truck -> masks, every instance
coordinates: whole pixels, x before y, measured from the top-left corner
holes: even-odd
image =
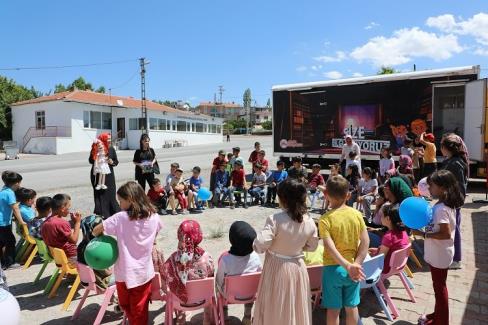
[[[441,162],[440,141],[444,133],[454,132],[463,138],[469,150],[471,175],[484,176],[488,149],[487,92],[487,78],[480,78],[480,66],[450,68],[389,74],[343,79],[313,82],[278,85],[272,87],[273,109],[273,154],[289,165],[292,157],[301,156],[305,164],[320,163],[324,168],[333,163],[339,162],[346,135],[352,136],[361,149],[361,157],[364,165],[376,166],[382,147],[389,147],[394,155],[399,155],[400,149],[407,138],[413,139],[425,132],[434,134],[439,158]]]

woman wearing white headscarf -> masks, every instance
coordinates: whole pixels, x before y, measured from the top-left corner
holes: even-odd
[[[358,166],[359,173],[361,174],[361,151],[359,146],[353,139],[351,135],[345,135],[345,142],[342,149],[340,164],[341,162],[341,166],[345,159],[345,165],[343,173],[344,176],[346,170],[349,165],[354,164]]]

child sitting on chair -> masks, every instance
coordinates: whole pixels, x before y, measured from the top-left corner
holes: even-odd
[[[319,197],[320,191],[318,191],[319,187],[325,187],[325,182],[323,177],[320,173],[321,165],[319,164],[314,164],[312,167],[312,171],[311,175],[310,173],[306,182],[308,191],[312,194],[311,203],[310,209],[314,207],[315,200]]]
[[[185,195],[186,186],[183,179],[183,170],[179,168],[177,168],[175,172],[175,174],[171,181],[171,186],[175,196],[179,203],[183,214],[188,214],[188,201]],[[176,209],[173,209],[172,212],[173,215],[176,215]]]
[[[51,209],[52,198],[45,196],[43,197],[39,197],[36,202],[37,217],[32,221],[30,229],[29,228],[30,235],[37,239],[42,240],[41,231],[41,227],[43,223],[50,215],[52,210]]]
[[[156,207],[159,214],[162,215],[166,215],[167,197],[166,192],[159,179],[155,178],[150,181],[150,185],[151,187],[147,193],[147,195],[149,198],[152,204]]]
[[[28,225],[29,232],[33,225],[36,216],[34,207],[32,207],[36,199],[36,195],[37,195],[35,191],[31,189],[21,187],[15,192],[17,200],[19,203],[19,208],[21,216],[23,220]],[[20,234],[22,234],[22,231],[19,227],[18,232]]]
[[[235,275],[258,272],[262,270],[261,261],[259,255],[253,251],[253,242],[257,235],[255,230],[246,222],[242,221],[235,221],[231,226],[229,232],[229,240],[231,244],[230,250],[222,255],[219,261],[217,274],[215,279],[217,291],[224,295],[225,293],[225,277]],[[242,320],[242,324],[251,324],[251,314],[253,303],[245,304],[244,317]],[[224,305],[224,314],[226,318],[227,316],[228,307]]]
[[[269,185],[268,184],[267,199],[267,205],[274,207],[275,207],[275,204],[277,192],[277,186],[288,177],[288,173],[285,169],[284,171],[285,165],[283,161],[278,161],[277,164],[277,170],[272,172],[271,177],[271,181]]]
[[[227,163],[224,162],[220,164],[219,168],[216,173],[215,180],[215,187],[213,195],[213,205],[215,206],[222,207],[222,202],[230,195],[229,191],[230,177],[226,170]],[[235,206],[231,205],[231,209]]]
[[[258,162],[254,167],[254,173],[252,182],[251,187],[248,191],[248,192],[253,199],[254,197],[254,203],[259,205],[260,201],[263,206],[265,202],[264,199],[264,193],[266,181],[266,174],[262,171],[262,167]]]
[[[192,171],[192,176],[189,181],[189,191],[188,189],[189,204],[190,210],[194,205],[194,210],[201,212],[202,209],[203,211],[203,203],[198,201],[198,192],[201,187],[203,183],[203,179],[200,175],[201,171],[201,169],[199,166],[195,166]]]

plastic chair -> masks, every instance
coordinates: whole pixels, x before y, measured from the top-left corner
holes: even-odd
[[[309,278],[311,290],[312,297],[314,297],[314,301],[313,306],[314,310],[318,305],[320,300],[320,296],[322,291],[322,278],[323,266],[321,265],[317,265],[315,266],[311,266],[307,267],[307,270]]]
[[[238,275],[228,276],[225,277],[225,288],[224,286],[225,293],[223,294],[219,292],[217,294],[217,302],[220,321],[221,325],[225,325],[224,312],[224,306],[232,304],[245,304],[255,302],[258,287],[261,275],[261,272],[256,272],[254,273],[250,273]]]
[[[169,291],[167,295],[166,304],[165,324],[173,325],[173,314],[175,310],[182,311],[192,311],[207,307],[212,308],[214,320],[218,324],[218,318],[217,305],[214,290],[214,277],[200,280],[194,280],[186,282],[186,287],[188,295],[188,301],[185,303],[180,300],[176,295]]]
[[[71,319],[72,320],[77,319],[79,315],[84,303],[86,299],[89,295],[90,291],[94,291],[96,295],[104,294],[104,298],[97,315],[93,325],[97,325],[101,324],[102,319],[114,293],[116,289],[115,285],[110,286],[106,289],[100,287],[96,285],[96,279],[94,271],[88,266],[77,262],[77,268],[80,280],[84,284],[85,290],[81,299]]]
[[[16,245],[16,252],[15,261],[19,263],[22,263],[29,256],[30,252],[34,249],[35,245],[35,242],[29,234],[28,230],[27,225],[22,225],[21,227],[16,223],[19,234],[20,232],[21,239],[18,243],[22,242],[21,244]],[[26,237],[26,235],[28,236],[30,240]],[[20,227],[20,231],[19,232],[19,227]],[[26,268],[25,266],[24,269]]]
[[[384,281],[394,275],[399,276],[401,281],[407,292],[412,302],[416,302],[415,298],[412,292],[408,281],[403,271],[408,260],[411,245],[409,244],[408,246],[402,249],[393,252],[390,258],[390,271],[386,274],[382,274],[378,286],[392,312],[395,317],[399,317],[399,312],[388,294],[384,285]]]
[[[51,298],[55,296],[58,289],[63,279],[66,275],[75,275],[76,277],[71,289],[68,294],[64,303],[61,310],[67,310],[79,286],[80,282],[80,277],[76,268],[71,267],[68,262],[68,260],[64,251],[58,248],[54,248],[50,247],[54,259],[57,266],[60,271],[60,273],[48,297]]]
[[[35,238],[34,238],[38,252],[40,257],[43,262],[43,264],[35,279],[33,283],[37,284],[49,263],[53,262],[53,258],[50,255],[48,249],[46,245],[42,240]],[[49,291],[57,277],[57,273],[56,272],[56,276],[51,276],[51,278],[48,283],[49,289]]]
[[[361,281],[360,285],[362,289],[372,288],[376,297],[387,317],[391,321],[393,321],[393,318],[383,299],[377,286],[378,282],[380,281],[383,268],[384,264],[384,255],[380,254],[368,260],[365,260],[362,266],[365,276],[365,280]]]
[[[27,269],[31,264],[38,251],[38,248],[35,240],[30,234],[28,228],[26,224],[22,225],[22,232],[25,240],[28,244],[29,246],[25,252],[23,257],[20,259],[22,260],[29,254],[27,259],[23,267],[23,269]],[[30,255],[29,253],[30,250]]]

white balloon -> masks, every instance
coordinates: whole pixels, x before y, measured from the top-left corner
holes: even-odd
[[[421,196],[426,197],[431,197],[430,191],[429,190],[429,186],[427,182],[427,177],[426,177],[422,179],[421,179],[418,184],[418,189],[420,193]]]
[[[0,287],[0,305],[1,325],[16,325],[20,324],[20,308],[18,303],[15,297],[11,293],[7,291]]]

